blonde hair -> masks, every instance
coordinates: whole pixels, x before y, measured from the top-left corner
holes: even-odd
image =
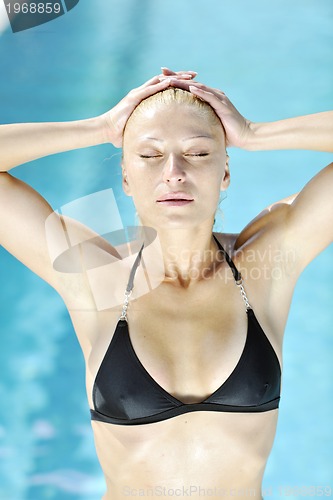
[[[205,118],[212,122],[213,125],[219,125],[223,128],[221,121],[211,106],[206,102],[189,92],[182,89],[171,87],[152,95],[140,102],[128,119],[125,127],[124,134],[129,123],[137,117],[139,117],[147,111],[153,108],[171,105],[174,103],[190,106],[194,106],[199,113]]]

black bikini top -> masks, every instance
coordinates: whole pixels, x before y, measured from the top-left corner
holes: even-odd
[[[162,388],[151,376],[141,363],[135,352],[130,339],[127,320],[127,310],[129,295],[132,290],[135,272],[140,262],[142,247],[137,257],[130,274],[122,316],[120,317],[113,336],[97,374],[93,388],[93,401],[94,409],[90,409],[92,420],[121,425],[132,425],[153,423],[168,419],[188,412],[201,411],[236,412],[240,413],[268,411],[279,408],[281,373],[279,361],[273,348],[257,320],[255,314],[248,301],[243,285],[241,276],[233,262],[222,246],[214,236],[218,245],[230,267],[237,285],[245,302],[248,324],[246,341],[239,361],[227,380],[211,395],[200,403],[188,404],[182,402]]]

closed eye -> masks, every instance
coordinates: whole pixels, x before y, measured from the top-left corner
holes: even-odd
[[[162,156],[160,155],[144,155],[140,154],[140,156],[139,154],[140,158],[146,158],[144,159],[154,158],[158,158]]]
[[[209,153],[187,153],[189,154],[185,154],[185,156],[198,157],[205,157],[209,155]],[[160,158],[163,156],[159,154],[153,155],[146,155],[140,154],[139,157],[145,159]]]
[[[204,157],[209,155],[209,153],[198,153],[194,154],[188,154],[185,156],[191,156],[200,157]]]

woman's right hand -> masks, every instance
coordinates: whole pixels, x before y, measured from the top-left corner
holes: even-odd
[[[174,73],[167,78],[162,67],[162,74],[154,77],[139,87],[132,90],[113,108],[109,111],[100,116],[104,130],[104,134],[105,142],[110,142],[116,147],[121,147],[122,145],[123,132],[127,121],[131,114],[141,101],[152,95],[161,91],[172,85],[173,79],[182,80],[190,80],[195,77],[196,73],[192,71],[182,71]]]

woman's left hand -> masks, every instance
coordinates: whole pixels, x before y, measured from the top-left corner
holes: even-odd
[[[166,68],[162,68],[164,78],[170,78],[170,85],[187,90],[201,99],[207,102],[215,111],[222,123],[226,133],[226,145],[230,147],[233,146],[245,149],[249,147],[253,135],[253,131],[251,127],[252,123],[241,115],[228,98],[225,93],[218,89],[211,88],[193,80],[188,81],[184,79],[181,80],[177,78],[177,73]]]
[[[232,147],[233,146],[245,149],[249,146],[251,137],[252,135],[251,122],[241,115],[225,94],[223,91],[205,86],[196,82],[191,82],[189,85],[189,91],[208,103],[215,111],[222,123],[226,133],[226,146]]]

